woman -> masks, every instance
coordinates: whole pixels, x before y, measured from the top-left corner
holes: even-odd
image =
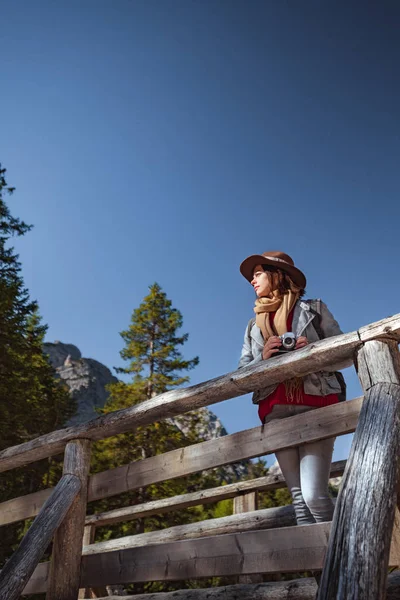
[[[257,316],[250,320],[246,329],[239,368],[264,360],[271,360],[282,348],[281,335],[287,332],[294,332],[296,340],[296,350],[322,338],[342,334],[340,327],[324,303],[318,300],[302,300],[306,283],[305,275],[295,266],[291,257],[281,251],[270,251],[260,255],[253,255],[245,259],[240,266],[241,274],[252,284],[257,296],[254,310]],[[328,490],[328,483],[334,443],[334,438],[276,452],[277,459],[293,499],[293,504],[298,525],[332,520],[334,506]],[[253,402],[258,404],[259,418],[265,423],[337,403],[342,390],[334,371],[351,365],[351,361],[333,367],[331,372],[323,371],[287,381],[278,385],[270,385],[254,393]]]

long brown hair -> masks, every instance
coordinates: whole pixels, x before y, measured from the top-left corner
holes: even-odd
[[[278,279],[276,289],[279,291],[280,295],[284,295],[290,290],[295,291],[299,294],[299,298],[303,297],[305,293],[305,289],[300,288],[296,286],[290,277],[286,272],[279,269],[276,269],[267,265],[261,265],[263,269],[267,274],[272,288],[273,282],[272,276],[274,273],[278,275]]]

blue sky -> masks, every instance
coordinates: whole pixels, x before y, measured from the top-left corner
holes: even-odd
[[[324,299],[346,332],[399,311],[399,298],[400,84],[398,75],[400,10],[398,2],[290,2],[219,0],[94,0],[59,2],[9,0],[3,3],[0,54],[2,58],[0,159],[8,171],[8,182],[17,187],[11,210],[36,228],[18,243],[25,280],[49,327],[48,339],[77,344],[84,356],[95,358],[111,367],[120,365],[121,332],[152,282],[158,281],[184,317],[184,330],[191,334],[184,354],[200,356],[200,366],[191,374],[193,384],[236,369],[245,326],[252,313],[254,295],[238,271],[239,264],[247,255],[271,249],[286,250],[308,277],[307,295]],[[247,395],[212,407],[230,432],[258,425],[256,411]],[[350,398],[360,393],[356,374],[346,370]],[[335,459],[347,456],[349,438],[336,441]]]

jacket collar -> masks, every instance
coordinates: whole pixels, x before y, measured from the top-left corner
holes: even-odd
[[[294,311],[293,318],[292,329],[296,336],[297,337],[303,334],[309,323],[313,320],[315,316],[315,312],[311,308],[308,302],[301,300],[297,302]]]

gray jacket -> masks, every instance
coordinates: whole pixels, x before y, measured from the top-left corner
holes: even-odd
[[[339,336],[342,332],[337,322],[323,301],[307,300],[299,300],[296,304],[293,316],[292,330],[296,337],[306,336],[310,343],[318,341],[320,338],[312,322],[318,313],[311,307],[318,305],[319,321],[319,326],[325,337]],[[304,376],[304,390],[306,394],[324,396],[335,393],[340,395],[341,389],[334,372],[352,365],[351,359],[338,364],[332,365],[329,371],[321,371]],[[262,360],[264,341],[260,328],[256,325],[255,318],[252,318],[246,327],[243,346],[238,368],[255,364]],[[258,403],[272,393],[276,388],[278,384],[272,384],[254,392],[253,397],[253,402]]]

